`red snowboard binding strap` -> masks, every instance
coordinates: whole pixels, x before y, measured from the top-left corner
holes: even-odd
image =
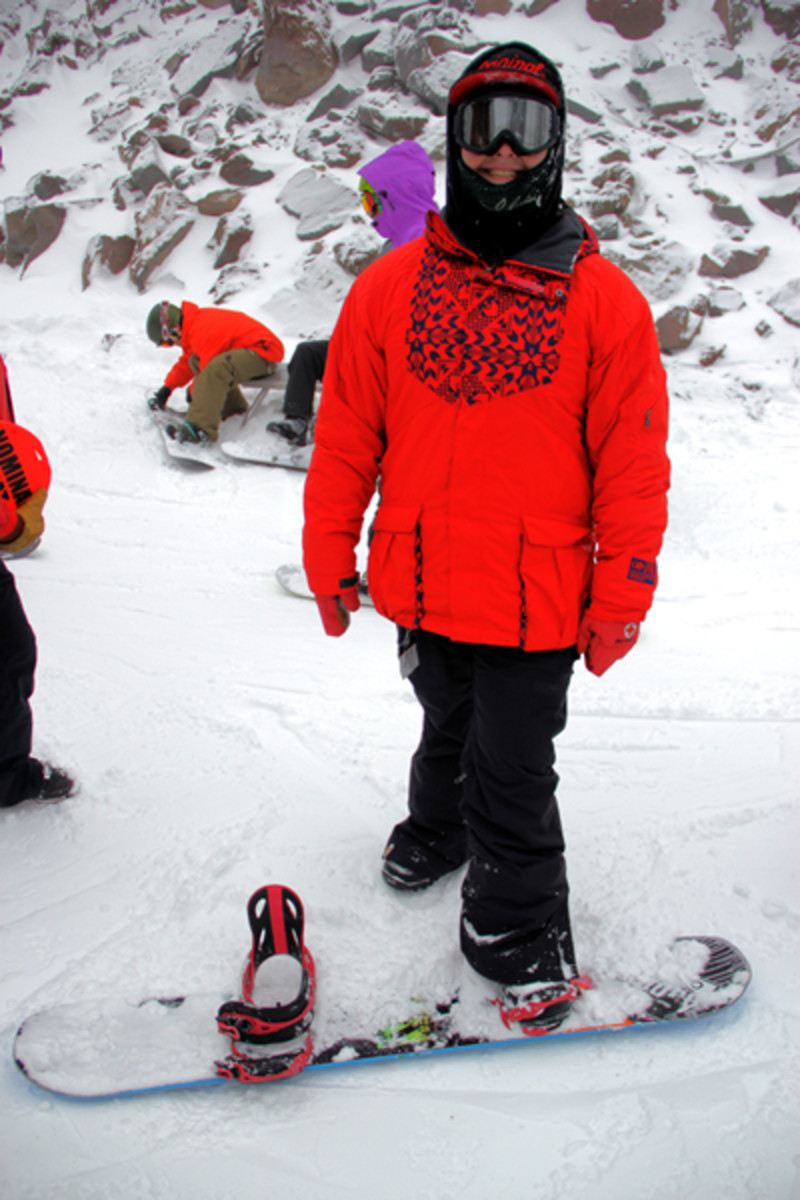
[[[242,1000],[223,1003],[217,1014],[218,1029],[233,1039],[232,1055],[215,1065],[221,1077],[250,1082],[280,1078],[299,1073],[308,1063],[313,1050],[309,1031],[313,1016],[316,982],[314,961],[303,940],[304,914],[302,902],[292,890],[280,885],[270,885],[255,892],[248,903],[248,916],[252,933],[252,947],[242,978]],[[253,1001],[258,969],[268,960],[279,955],[292,957],[300,963],[302,976],[297,996],[287,1004],[260,1006]],[[272,1054],[263,1051],[265,1046],[277,1046]]]

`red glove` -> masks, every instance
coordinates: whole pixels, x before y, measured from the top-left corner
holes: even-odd
[[[579,654],[585,655],[585,662],[589,671],[600,676],[619,659],[628,653],[637,641],[640,625],[635,621],[604,621],[585,614],[582,619],[578,632],[577,649]]]
[[[341,593],[334,595],[315,595],[320,614],[325,631],[328,636],[338,637],[344,634],[350,625],[350,613],[359,610],[360,602],[357,585],[345,588]]]

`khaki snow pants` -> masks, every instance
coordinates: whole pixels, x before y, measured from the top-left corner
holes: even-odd
[[[238,384],[256,378],[270,375],[275,372],[277,364],[267,360],[254,351],[247,349],[232,349],[214,357],[196,377],[191,389],[191,400],[186,416],[188,421],[206,433],[210,440],[217,441],[220,422],[233,414],[246,412],[248,406]]]

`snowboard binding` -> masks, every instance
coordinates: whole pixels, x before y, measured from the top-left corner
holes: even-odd
[[[315,964],[304,942],[304,912],[302,902],[291,889],[278,885],[270,885],[255,891],[248,903],[248,916],[252,934],[252,946],[243,974],[241,1000],[225,1002],[217,1012],[218,1029],[232,1039],[232,1054],[216,1065],[217,1075],[249,1083],[297,1075],[309,1062],[312,1052],[311,1028],[316,988]],[[264,995],[277,966],[285,964],[287,958],[296,960],[301,970],[300,984],[293,999],[283,1003],[269,997],[261,1004],[256,996]]]

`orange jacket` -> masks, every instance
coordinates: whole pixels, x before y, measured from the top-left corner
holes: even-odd
[[[266,326],[245,314],[231,310],[212,308],[202,308],[186,300],[182,305],[181,347],[183,354],[166,376],[165,385],[172,390],[187,384],[216,356],[232,349],[250,349],[269,362],[281,362],[284,356],[284,345]],[[199,368],[193,371],[188,360],[195,355],[199,361]]]
[[[573,645],[585,604],[602,620],[641,620],[652,602],[669,482],[666,381],[648,304],[625,274],[598,254],[596,237],[571,210],[566,210],[546,244],[532,247],[518,260],[491,269],[456,240],[440,217],[429,215],[427,236],[387,254],[355,280],[332,337],[305,496],[304,559],[310,586],[317,594],[335,594],[353,573],[364,514],[380,477],[380,502],[373,524],[368,567],[369,588],[378,611],[404,627],[420,627],[459,641],[548,650]]]

